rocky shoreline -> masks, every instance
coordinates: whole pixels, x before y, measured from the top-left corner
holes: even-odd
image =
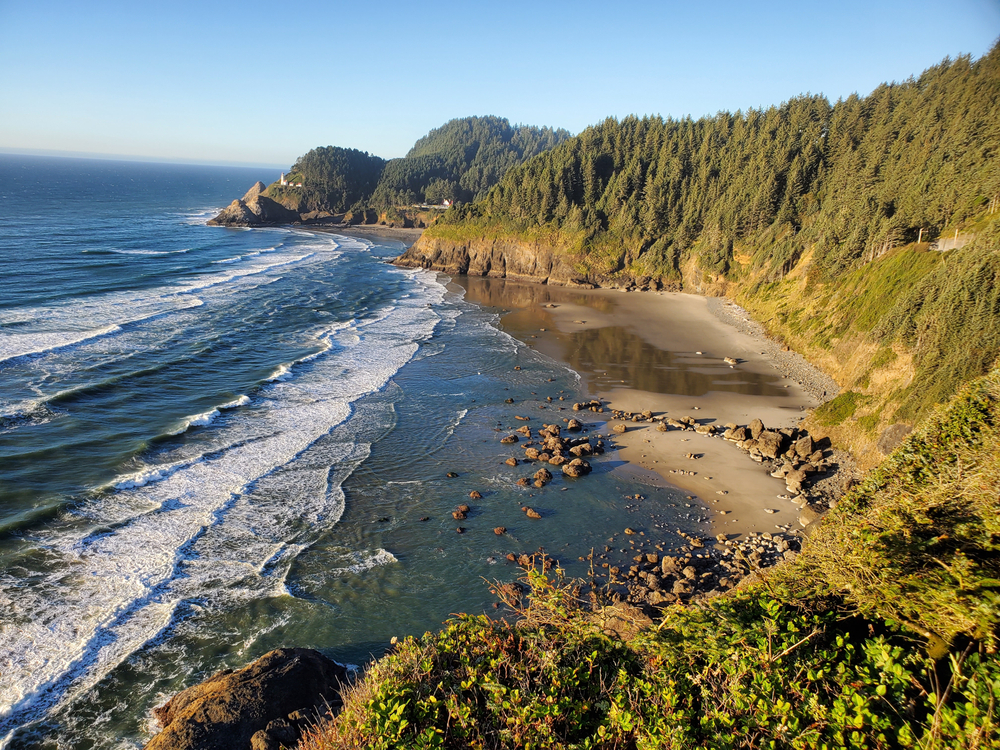
[[[627,605],[653,619],[663,607],[692,605],[735,588],[770,567],[795,558],[810,527],[855,479],[851,459],[796,426],[766,428],[762,418],[733,420],[723,408],[719,417],[706,416],[713,410],[696,406],[698,417],[676,410],[611,408],[623,399],[602,397],[570,405],[575,415],[549,419],[536,428],[534,418],[524,416],[526,407],[561,408],[550,402],[511,405],[510,428],[500,444],[518,452],[497,457],[508,467],[524,467],[511,482],[531,494],[553,481],[555,471],[572,478],[585,477],[604,454],[628,448],[623,442],[643,430],[708,439],[728,453],[724,461],[754,461],[758,473],[784,482],[786,506],[796,506],[796,523],[774,523],[771,531],[744,525],[713,534],[691,534],[656,516],[611,533],[602,549],[579,550],[578,560],[590,563],[593,602]],[[229,747],[265,750],[293,746],[315,717],[337,709],[340,691],[352,677],[339,665],[308,649],[284,649],[267,654],[238,672],[222,672],[178,694],[155,713],[164,729],[146,745],[149,750],[188,750]],[[737,304],[710,298],[707,308],[716,319],[746,336],[778,372],[818,402],[837,393],[836,383],[773,340]],[[687,494],[687,508],[724,517],[733,512],[719,507],[729,491],[712,487]],[[559,563],[542,550],[514,550],[505,555],[508,565],[548,570]],[[243,211],[267,213],[257,187],[230,207],[237,220]],[[525,593],[516,581],[497,585],[496,609]],[[387,237],[386,228],[324,226],[318,230]],[[668,481],[696,473],[675,467],[657,469]],[[530,506],[528,497],[521,509],[531,521],[548,522]],[[463,502],[451,515],[461,523],[473,509]],[[684,458],[697,466],[703,452],[690,445]],[[546,269],[536,266],[524,279],[563,283],[537,274]],[[637,494],[629,500],[638,511],[648,500]],[[288,696],[278,696],[273,685],[287,685]],[[564,283],[586,285],[586,281],[568,277]],[[741,360],[727,357],[726,366],[737,367]],[[497,525],[493,533],[504,538],[507,529]],[[481,498],[480,492],[472,491],[470,502]],[[289,667],[290,663],[304,665],[299,672]],[[451,274],[469,271],[448,267]]]
[[[541,465],[531,478],[522,477],[517,486],[542,488],[553,477],[545,463],[564,470],[585,456],[599,456],[615,448],[612,438],[642,424],[653,425],[659,432],[685,431],[726,441],[761,465],[761,471],[784,480],[788,499],[798,507],[798,528],[778,524],[774,532],[721,533],[713,537],[688,534],[680,529],[637,530],[630,527],[614,534],[602,551],[592,550],[578,559],[591,562],[595,574],[606,577],[602,588],[612,602],[625,602],[641,608],[654,618],[660,605],[692,603],[734,588],[745,578],[797,555],[803,534],[835,503],[838,496],[818,487],[818,480],[831,481],[840,469],[828,439],[815,441],[806,431],[796,428],[767,429],[758,418],[746,425],[726,424],[724,431],[716,430],[710,419],[687,416],[678,419],[649,411],[634,413],[610,409],[604,425],[611,429],[607,436],[597,431],[593,436],[566,440],[557,425],[545,425],[535,436],[526,425],[515,431],[529,439],[520,446],[524,458],[507,458],[507,465]],[[506,555],[507,562],[523,567],[558,564],[542,552],[516,551]],[[574,412],[589,411],[604,416],[606,405],[599,399],[573,404]],[[586,432],[593,427],[575,418],[565,418],[567,431]],[[506,444],[519,442],[513,432]],[[570,460],[564,455],[566,451],[577,458]]]

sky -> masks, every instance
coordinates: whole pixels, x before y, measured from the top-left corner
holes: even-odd
[[[312,147],[330,145],[356,148],[387,158],[403,156],[416,139],[452,118],[496,114],[516,123],[562,127],[575,134],[605,118],[631,115],[693,116],[771,106],[803,93],[825,94],[832,102],[855,93],[864,95],[883,82],[902,81],[949,57],[984,55],[1000,37],[1000,0],[837,0],[676,2],[672,0],[453,2],[365,2],[175,0],[163,3],[0,0],[0,151],[107,155],[148,160],[287,167]]]

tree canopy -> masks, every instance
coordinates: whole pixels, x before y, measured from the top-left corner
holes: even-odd
[[[738,248],[752,248],[756,263],[770,265],[778,273],[794,264],[806,246],[814,247],[816,264],[825,274],[836,275],[895,245],[935,236],[945,228],[968,218],[1000,192],[996,156],[1000,141],[1000,47],[974,62],[969,57],[947,60],[904,82],[881,85],[865,98],[855,95],[831,105],[823,96],[803,95],[773,107],[692,119],[637,118],[608,119],[511,170],[480,201],[448,216],[446,221],[499,224],[513,230],[546,225],[589,235],[589,245],[612,255],[611,268],[645,270],[650,276],[676,277],[683,257],[696,248],[701,268],[720,275],[731,271]]]
[[[454,201],[470,201],[481,197],[511,169],[568,139],[570,133],[561,129],[520,125],[512,126],[506,118],[487,116],[454,119],[418,140],[404,158],[389,161],[371,201],[372,206],[380,208],[426,202],[438,203],[446,199]]]

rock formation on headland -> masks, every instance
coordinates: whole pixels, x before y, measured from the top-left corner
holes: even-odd
[[[317,712],[340,705],[340,687],[349,683],[349,670],[311,649],[290,648],[271,651],[239,671],[223,670],[208,679],[177,694],[153,713],[163,728],[146,746],[145,750],[274,750],[296,746],[303,729],[315,720]]]
[[[258,181],[247,192],[242,199],[235,200],[218,215],[206,223],[210,225],[245,227],[250,227],[299,221],[300,217],[298,212],[288,209],[272,199],[261,194],[266,188],[263,182]]]

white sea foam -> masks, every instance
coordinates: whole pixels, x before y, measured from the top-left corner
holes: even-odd
[[[229,270],[192,276],[178,285],[142,290],[113,292],[75,300],[71,304],[55,303],[46,306],[22,307],[0,311],[0,362],[70,347],[95,338],[117,333],[126,325],[146,321],[161,315],[203,305],[203,300],[196,293],[265,274],[273,269],[320,259],[331,261],[339,256],[336,243],[315,243],[315,250],[304,253],[287,253],[270,259],[237,266]],[[4,332],[3,327],[16,327],[16,331]],[[275,246],[267,251],[277,250],[281,246]]]
[[[364,550],[352,552],[349,556],[354,560],[351,565],[331,571],[331,575],[353,574],[357,575],[374,568],[391,564],[398,562],[397,558],[390,552],[381,548],[374,550]]]
[[[220,410],[227,410],[250,404],[252,400],[246,395],[241,395],[236,399],[216,407]]]
[[[200,427],[210,425],[220,414],[219,408],[215,408],[209,411],[188,417],[182,421],[182,426],[167,434],[174,435],[178,435],[182,434],[192,427]]]
[[[244,256],[242,255],[238,255],[233,257],[212,261],[213,264],[227,264],[236,262],[242,260]]]
[[[183,249],[164,251],[130,249],[117,249],[109,248],[110,252],[126,255],[149,256],[160,256],[189,253],[190,248],[185,248]]]
[[[291,372],[292,363],[286,363],[280,365],[266,378],[266,382],[276,382],[285,379]]]
[[[202,459],[198,458],[194,461],[180,462],[167,465],[146,468],[115,479],[110,486],[117,490],[124,490],[137,489],[152,483],[167,479],[179,470],[189,467],[194,463]]]
[[[48,352],[75,345],[88,340],[110,334],[121,330],[119,325],[108,325],[102,327],[84,331],[68,331],[6,334],[0,334],[0,362],[26,356]]]
[[[445,293],[432,274],[410,275],[422,292],[391,310],[330,334],[334,344],[292,380],[271,382],[255,398],[256,409],[237,411],[207,437],[217,446],[187,463],[146,469],[116,480],[116,491],[77,511],[42,537],[49,573],[27,584],[12,574],[0,574],[0,610],[5,624],[0,649],[4,678],[0,683],[0,739],[2,746],[13,730],[84,693],[137,649],[169,628],[181,601],[253,598],[286,593],[284,581],[298,545],[307,545],[338,520],[344,509],[343,481],[368,454],[368,446],[334,439],[330,431],[349,417],[354,400],[382,388],[415,353],[419,342],[430,335],[440,316],[425,304],[439,301]],[[393,561],[392,553],[378,549],[346,566],[356,574]]]
[[[203,427],[212,424],[216,418],[220,416],[221,411],[233,409],[250,403],[250,398],[245,395],[241,395],[237,399],[220,405],[206,412],[188,417],[182,421],[182,426],[168,434],[173,435],[177,435],[182,434],[192,427]]]

